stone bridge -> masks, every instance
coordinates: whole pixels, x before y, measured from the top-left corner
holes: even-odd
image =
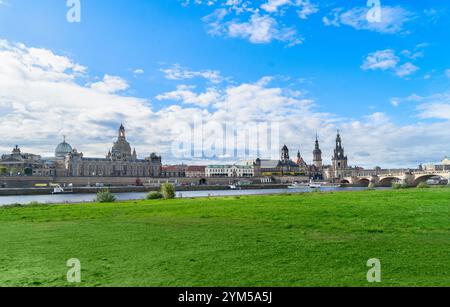
[[[351,177],[346,177],[342,179],[341,183],[351,184],[356,185],[367,186],[371,183],[380,186],[391,186],[393,183],[398,182],[412,186],[417,186],[420,182],[425,182],[434,177],[439,177],[443,179],[448,181],[448,184],[450,184],[450,169],[445,171],[415,171],[409,172],[405,171],[391,172],[365,172],[355,175]]]

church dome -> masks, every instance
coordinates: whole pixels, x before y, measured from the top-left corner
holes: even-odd
[[[58,158],[65,158],[67,155],[68,154],[72,152],[72,148],[71,145],[66,142],[65,138],[64,137],[64,141],[57,146],[55,150],[55,157]]]

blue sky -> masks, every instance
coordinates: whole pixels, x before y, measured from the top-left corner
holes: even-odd
[[[171,127],[188,114],[203,114],[210,119],[223,121],[221,105],[230,106],[235,99],[248,106],[235,115],[259,120],[288,122],[288,126],[282,126],[283,136],[281,141],[296,150],[300,147],[309,161],[316,130],[321,136],[328,160],[336,128],[341,129],[353,164],[368,166],[383,165],[414,166],[418,163],[438,160],[450,152],[448,131],[450,116],[449,105],[450,55],[450,4],[445,1],[381,1],[381,23],[370,23],[364,18],[368,9],[366,0],[341,1],[289,0],[233,1],[176,0],[116,1],[81,1],[81,23],[69,23],[66,18],[68,8],[64,0],[2,0],[0,6],[0,39],[5,40],[3,51],[27,54],[30,48],[47,51],[82,66],[82,70],[64,67],[63,81],[74,82],[79,86],[67,90],[80,99],[95,99],[81,95],[88,90],[98,90],[118,102],[125,109],[135,102],[142,115],[135,119],[134,110],[116,112],[117,106],[112,109],[115,115],[101,115],[101,110],[106,110],[100,102],[95,116],[71,107],[78,102],[55,100],[51,81],[61,85],[61,80],[49,79],[47,95],[42,89],[36,94],[43,105],[61,104],[60,109],[72,109],[73,113],[55,112],[49,118],[32,108],[33,98],[13,92],[0,94],[1,127],[9,130],[14,122],[22,133],[14,133],[0,141],[0,149],[4,152],[18,142],[29,151],[37,150],[49,155],[55,145],[55,140],[65,134],[85,152],[96,156],[106,152],[115,133],[116,121],[123,121],[130,127],[129,136],[141,152],[157,151],[170,156],[168,140],[154,135],[164,133],[162,121],[172,121]],[[4,80],[11,80],[9,62],[5,60],[3,64]],[[259,97],[277,109],[262,107],[254,97]],[[55,68],[53,64],[42,68],[46,73]],[[25,49],[13,50],[15,44],[23,44]],[[46,129],[39,135],[34,133],[39,126]],[[96,101],[91,101],[92,109],[97,108]],[[29,85],[29,93],[33,93],[34,86]],[[294,107],[286,108],[294,99]],[[23,82],[21,89],[28,92]],[[266,76],[270,81],[260,82]]]

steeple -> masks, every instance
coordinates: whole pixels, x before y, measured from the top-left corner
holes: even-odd
[[[289,150],[287,146],[285,144],[282,149],[281,157],[281,161],[284,162],[288,162],[290,161]]]
[[[322,168],[323,164],[322,156],[322,152],[320,148],[319,139],[318,135],[316,134],[315,148],[313,152],[313,162],[314,166],[318,168]]]
[[[348,159],[346,155],[345,156],[345,151],[342,145],[342,141],[339,129],[337,132],[336,143],[336,147],[334,151],[334,155],[332,159],[333,162],[333,166],[334,170],[342,169],[346,169],[348,166]]]
[[[126,139],[125,130],[124,126],[123,125],[122,123],[119,129],[119,139]]]

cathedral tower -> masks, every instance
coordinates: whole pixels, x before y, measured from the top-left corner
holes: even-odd
[[[336,147],[334,151],[334,155],[332,159],[333,163],[333,169],[335,170],[339,170],[348,168],[348,158],[345,154],[344,148],[342,146],[342,141],[339,130],[337,135],[336,142]]]
[[[282,162],[287,163],[290,161],[289,149],[288,148],[285,144],[283,148],[282,147],[281,160]]]
[[[320,148],[319,139],[318,141],[318,137],[316,134],[315,148],[313,152],[313,163],[315,167],[320,169],[321,168],[323,167],[322,152]]]

